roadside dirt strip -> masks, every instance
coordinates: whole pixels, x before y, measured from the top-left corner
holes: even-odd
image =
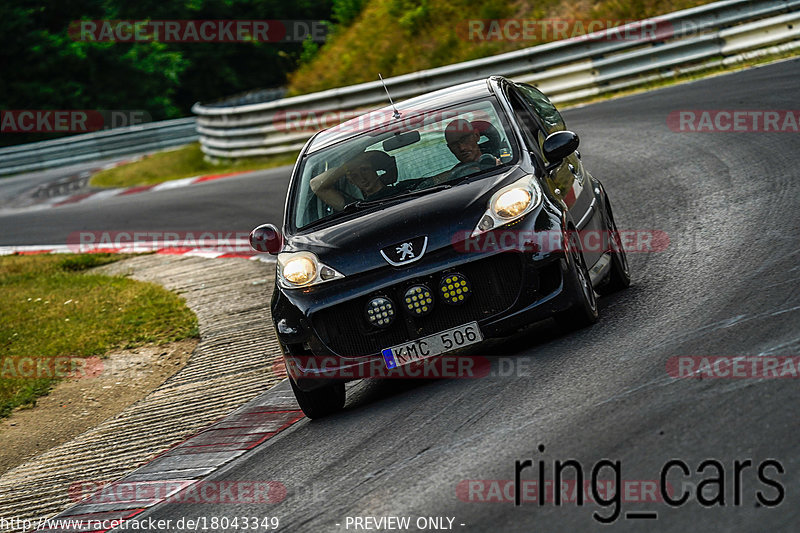
[[[201,340],[187,365],[144,399],[69,442],[48,451],[0,477],[0,518],[31,521],[22,529],[61,529],[38,521],[70,508],[59,516],[128,518],[176,493],[303,418],[286,383],[261,395],[284,378],[271,370],[281,355],[271,324],[268,306],[273,284],[275,265],[244,259],[209,259],[201,257],[146,255],[104,266],[96,270],[109,274],[129,274],[135,279],[156,282],[181,294],[198,317]],[[102,497],[121,482],[139,483],[138,492],[112,491],[110,500]],[[91,499],[74,506],[102,484],[107,485]],[[149,494],[141,494],[142,482],[149,483]]]

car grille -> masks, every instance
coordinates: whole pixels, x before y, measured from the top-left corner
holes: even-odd
[[[342,356],[353,357],[378,354],[382,349],[415,339],[466,323],[490,317],[500,313],[513,305],[520,292],[522,281],[522,256],[516,253],[504,253],[470,263],[462,264],[429,276],[425,276],[397,284],[381,291],[319,311],[311,317],[315,329],[323,342],[332,350]],[[440,298],[435,300],[433,312],[421,318],[411,317],[401,308],[405,291],[412,284],[425,283],[436,296],[441,277],[448,272],[461,272],[471,283],[472,295],[464,304],[455,306],[448,305]],[[398,308],[395,320],[387,329],[379,330],[367,324],[364,315],[366,304],[376,294],[382,294],[390,297]]]

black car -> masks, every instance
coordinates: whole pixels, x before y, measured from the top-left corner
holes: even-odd
[[[277,255],[277,276],[270,309],[292,387],[303,412],[312,419],[340,410],[345,403],[345,381],[366,374],[349,371],[378,366],[391,370],[494,337],[506,336],[538,320],[552,317],[568,328],[583,327],[598,320],[596,293],[605,294],[629,286],[628,268],[605,189],[582,165],[577,134],[567,130],[559,112],[538,89],[497,76],[418,96],[315,134],[304,147],[292,172],[282,231],[271,225],[258,226],[250,235],[253,248]]]

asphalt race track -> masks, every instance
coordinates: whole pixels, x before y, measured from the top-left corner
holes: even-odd
[[[134,195],[108,198],[102,201],[21,212],[0,211],[0,245],[49,244],[65,244],[72,232],[105,230],[134,231],[209,231],[216,232],[249,231],[257,225],[266,221],[280,225],[290,168],[285,168],[255,172],[244,177],[236,177],[177,189],[142,193]],[[0,180],[0,199],[4,191],[2,180]],[[49,170],[50,175],[57,174]]]
[[[384,516],[420,517],[451,517],[455,531],[529,532],[661,530],[666,531],[795,531],[800,520],[799,383],[796,379],[675,379],[666,372],[669,359],[678,356],[799,356],[800,345],[800,132],[682,133],[669,130],[666,117],[675,110],[795,110],[800,89],[800,60],[794,60],[570,110],[564,114],[569,128],[581,134],[583,160],[610,192],[619,229],[660,230],[669,234],[670,246],[663,252],[629,254],[634,284],[623,293],[601,299],[601,320],[593,327],[566,335],[546,321],[507,341],[493,343],[480,353],[492,355],[494,375],[479,379],[370,381],[351,387],[344,413],[312,423],[305,419],[216,473],[211,479],[229,481],[282,481],[289,493],[276,505],[163,503],[136,517],[174,520],[187,517],[276,516],[283,531],[335,532],[360,530],[347,517]],[[260,222],[280,222],[288,170],[283,168],[176,190],[114,198],[106,202],[0,215],[0,244],[56,244],[77,230],[249,230]],[[515,462],[531,459],[534,466],[522,471],[522,480],[536,480],[543,460],[545,480],[552,480],[554,461],[577,460],[587,481],[601,459],[618,461],[621,481],[639,489],[624,495],[614,524],[602,525],[592,515],[611,516],[616,506],[525,501],[518,507],[504,495],[491,494],[491,483],[469,485],[469,480],[515,480]],[[668,470],[674,497],[690,494],[685,504],[675,507],[643,497],[640,489],[655,481],[672,458],[684,462],[689,471]],[[719,487],[701,480],[720,477],[724,501],[706,507],[697,499],[720,493]],[[697,471],[706,458],[720,462],[723,472],[713,466]],[[738,476],[734,462],[752,461]],[[595,477],[611,479],[610,469]]]

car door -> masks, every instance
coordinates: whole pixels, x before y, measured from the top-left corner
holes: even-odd
[[[586,230],[598,230],[599,218],[594,216],[596,209],[595,197],[591,189],[591,184],[578,153],[575,152],[566,157],[562,163],[542,180],[554,196],[562,200],[566,206],[577,229],[583,233],[582,238],[587,235]],[[529,131],[535,139],[538,152],[543,158],[542,147],[545,139],[549,134],[566,129],[563,117],[545,95],[533,87],[525,84],[514,84],[516,96],[522,109],[519,111],[528,116],[521,121],[533,130]],[[584,245],[584,255],[587,265],[591,266],[600,258],[601,251]]]

